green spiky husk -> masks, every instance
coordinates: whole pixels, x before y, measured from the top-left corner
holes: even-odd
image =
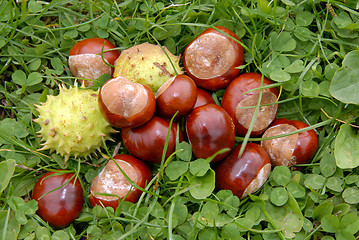
[[[103,117],[98,106],[98,91],[87,89],[79,89],[76,83],[74,87],[67,88],[64,86],[60,87],[60,93],[56,96],[49,95],[46,102],[36,106],[40,116],[33,121],[40,125],[41,129],[38,133],[41,138],[42,144],[40,151],[50,149],[52,153],[55,151],[59,154],[65,157],[65,163],[70,156],[76,157],[89,157],[103,146],[103,140],[110,140],[110,133],[115,131]]]

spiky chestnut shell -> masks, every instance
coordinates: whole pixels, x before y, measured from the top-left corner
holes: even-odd
[[[33,121],[40,125],[41,129],[38,133],[41,138],[43,147],[39,151],[50,149],[52,153],[54,151],[65,157],[65,163],[70,156],[77,157],[87,157],[99,150],[103,144],[103,140],[110,140],[110,133],[115,131],[103,117],[98,106],[98,91],[87,89],[79,89],[76,82],[74,87],[67,88],[59,85],[60,93],[56,96],[49,95],[46,102],[36,106],[40,116]]]
[[[179,65],[180,57],[172,54],[166,47],[162,47],[158,45],[154,45],[147,42],[132,47],[123,51],[119,57],[115,62],[114,78],[120,76],[125,77],[131,81],[149,86],[153,92],[156,92],[164,82],[178,74],[182,74],[183,72]]]

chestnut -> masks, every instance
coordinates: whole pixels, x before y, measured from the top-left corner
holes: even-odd
[[[212,103],[215,104],[215,102],[213,98],[210,93],[205,90],[201,89],[202,88],[197,88],[197,95],[196,102],[193,108],[193,109],[198,107],[201,106]]]
[[[32,194],[32,199],[35,199],[38,203],[38,208],[37,213],[41,218],[52,226],[58,228],[62,228],[67,226],[79,216],[83,207],[83,192],[82,187],[77,176],[72,173],[64,172],[58,171],[60,172],[49,172],[40,177],[35,184]]]
[[[241,198],[245,198],[248,194],[252,194],[255,192],[265,183],[269,176],[271,171],[271,163],[267,152],[259,144],[253,143],[247,143],[243,153],[239,156],[241,145],[236,146],[231,152],[227,158],[226,158],[217,165],[215,170],[216,174],[216,184],[219,189],[231,190],[233,194]]]
[[[251,91],[253,89],[261,87],[261,81],[263,76],[263,87],[272,84],[272,81],[258,73],[244,73],[233,80],[226,89],[222,99],[221,105],[229,114],[231,116],[236,127],[236,134],[243,137],[247,132],[251,123],[259,97],[259,90]],[[260,106],[254,126],[251,133],[251,137],[261,135],[269,126],[272,123],[276,116],[278,108],[278,104],[271,104],[273,105]],[[262,96],[260,104],[262,105],[276,102],[278,97],[278,89],[274,87],[270,88],[262,89]],[[247,108],[252,106],[252,108]],[[244,94],[245,92],[249,93]]]
[[[80,78],[80,82],[84,82],[84,86],[94,86],[94,80],[98,78],[102,75],[106,73],[113,75],[114,68],[108,65],[114,65],[115,61],[120,55],[120,51],[114,48],[116,47],[113,43],[108,40],[100,38],[89,38],[81,41],[75,44],[71,49],[69,53],[69,67],[72,74],[76,77],[86,79],[90,79],[84,81]],[[108,63],[106,64],[103,60],[104,59]],[[103,59],[102,58],[101,53],[103,53]]]
[[[217,30],[213,28],[208,28],[191,42],[187,46],[183,55],[183,63],[185,71],[195,82],[198,87],[213,91],[224,88],[228,85],[230,81],[240,73],[238,67],[242,65],[244,60],[244,51],[242,46],[236,41],[224,34],[218,31],[218,30],[222,31],[237,40],[240,41],[237,35],[230,30],[224,27],[216,26]]]
[[[150,120],[154,114],[156,107],[156,102],[155,97],[152,91],[148,86],[141,84],[132,82],[125,78],[120,76],[109,80],[101,87],[99,94],[99,108],[104,117],[112,126],[120,128],[136,127],[144,124]]]
[[[318,148],[318,139],[317,135],[313,129],[306,131],[279,138],[275,138],[270,140],[265,140],[261,141],[261,144],[268,153],[271,160],[273,166],[285,165],[286,166],[294,166],[298,164],[304,164],[309,163],[312,158],[316,152]],[[303,128],[310,127],[305,123],[298,120],[291,120],[284,118],[280,118],[275,120],[269,128],[263,134],[262,138],[271,137],[292,132]]]
[[[122,137],[123,143],[127,150],[133,155],[142,160],[157,163],[161,163],[164,147],[169,129],[170,121],[157,116],[154,116],[150,121],[143,125],[139,127],[135,128],[126,128],[122,129]],[[177,125],[173,123],[171,127],[170,132],[167,151],[165,156],[168,157],[174,152],[176,143]],[[181,130],[179,130],[179,142],[183,141],[183,134]]]
[[[185,127],[190,145],[191,145],[193,153],[197,158],[208,158],[220,150],[227,148],[231,149],[234,145],[235,141],[235,127],[231,118],[225,110],[216,104],[208,104],[196,108],[188,115]],[[229,153],[230,151],[219,154],[211,162],[216,162],[225,158]]]
[[[162,85],[156,93],[156,97],[157,111],[159,115],[165,118],[171,118],[177,112],[178,112],[177,116],[184,116],[190,112],[193,108],[196,102],[197,96],[197,87],[193,80],[189,77],[185,75],[178,75],[171,78]]]
[[[120,199],[128,202],[136,203],[142,193],[142,191],[131,184],[126,178],[122,172],[123,171],[132,182],[143,189],[150,181],[152,177],[152,172],[148,165],[142,161],[130,155],[124,154],[120,154],[115,156],[110,160],[108,162],[99,174],[93,180],[90,187],[90,195],[89,199],[92,206],[99,205],[106,207],[111,207],[115,209],[118,207]]]

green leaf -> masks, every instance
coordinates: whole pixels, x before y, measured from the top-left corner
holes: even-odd
[[[350,187],[352,188],[348,188],[343,191],[342,196],[345,202],[349,203],[350,204],[355,204],[359,203],[359,188],[357,187]]]
[[[357,67],[359,64],[359,50],[355,50],[348,53],[344,58],[342,63],[342,67],[338,70],[336,72],[333,78],[329,89],[332,96],[337,99],[344,103],[348,103],[359,104],[359,94],[357,90],[359,87],[359,82],[357,78],[359,74],[359,68]]]
[[[275,32],[272,32],[270,35],[270,48],[273,50],[284,52],[290,51],[294,50],[296,46],[296,42],[295,39],[293,39],[290,33],[285,31],[279,34]]]
[[[276,187],[272,189],[270,196],[270,200],[274,205],[279,206],[283,206],[288,200],[288,194],[287,190],[283,187]]]
[[[21,225],[18,223],[12,211],[0,210],[0,237],[1,235],[2,239],[11,240],[16,240],[18,235],[19,234]],[[4,229],[5,224],[7,226],[6,229]]]
[[[32,189],[35,184],[36,180],[37,179],[30,175],[28,176],[18,176],[14,177],[11,179],[11,183],[14,187],[14,192],[12,193],[16,196],[23,196],[29,193],[29,190]]]
[[[326,179],[321,175],[315,174],[307,174],[305,178],[304,185],[308,188],[319,189],[323,187]]]
[[[323,230],[330,233],[334,233],[337,232],[340,225],[340,223],[338,217],[333,215],[328,215],[324,217],[323,216],[322,222],[321,220]]]
[[[340,228],[346,231],[351,234],[354,234],[358,232],[359,230],[359,218],[356,214],[352,213],[349,213],[347,214],[341,218],[340,224]]]
[[[187,172],[188,168],[188,164],[187,162],[179,161],[171,161],[167,166],[165,170],[166,175],[168,176],[171,181],[173,181],[177,179],[182,175]]]
[[[296,16],[296,22],[298,26],[309,26],[312,22],[314,18],[314,16],[311,12],[305,11],[301,11],[303,12],[299,12]]]
[[[184,161],[190,161],[192,158],[192,151],[191,147],[189,143],[185,141],[181,141],[183,142],[179,143],[176,145],[176,149],[177,153],[176,152],[177,157]],[[180,150],[182,151],[179,151]]]
[[[175,217],[176,215],[177,222],[176,226],[177,225],[183,224],[187,219],[188,215],[188,209],[186,205],[178,202],[176,202],[174,207],[173,214]]]
[[[36,238],[39,240],[49,240],[51,239],[51,235],[49,229],[45,227],[39,226],[38,226],[36,230]]]
[[[17,84],[21,86],[25,85],[26,83],[26,74],[21,70],[17,70],[13,72],[12,76],[12,80]]]
[[[199,234],[198,236],[198,240],[205,240],[212,239],[216,239],[216,234],[213,230],[209,229],[205,228],[207,229],[202,229]]]
[[[271,174],[271,176],[276,183],[282,186],[286,186],[290,181],[291,177],[291,173],[288,167],[284,166],[278,166],[274,168]]]
[[[309,96],[313,97],[318,96],[320,92],[320,88],[318,84],[314,81],[310,80],[307,80],[303,82],[302,87],[302,92],[303,96]]]
[[[336,239],[337,240],[356,240],[357,238],[352,234],[345,230],[340,230],[338,233],[337,231],[335,235]]]
[[[238,228],[236,224],[235,223],[231,223],[226,225],[222,228],[221,234],[222,238],[227,239],[233,240],[238,239],[238,236],[240,236],[240,233]]]
[[[51,66],[53,67],[56,72],[56,74],[62,74],[63,72],[64,67],[60,59],[61,58],[55,57],[53,58],[52,58],[50,62],[51,62]]]
[[[334,177],[330,177],[327,179],[326,186],[329,189],[333,191],[340,192],[342,192],[344,188],[344,181],[339,177],[338,177],[332,176]]]
[[[297,232],[299,232],[302,228],[304,219],[300,209],[297,202],[294,197],[288,194],[288,200],[286,204],[280,207],[277,207],[269,203],[266,204],[266,208],[268,213],[271,217],[273,221],[278,229],[283,229],[283,233],[286,238],[293,238]]]
[[[42,4],[37,1],[33,0],[30,0],[29,3],[29,11],[33,13],[36,12],[38,12],[42,10]]]
[[[212,222],[215,221],[216,218],[220,212],[218,204],[212,202],[208,202],[204,204],[202,209],[201,211],[201,215],[205,218],[208,223],[208,221]]]
[[[335,140],[334,156],[335,156],[336,163],[339,168],[346,169],[352,169],[359,166],[359,148],[357,147],[359,144],[359,136],[355,134],[351,128],[348,124],[343,124],[340,128],[337,136]]]
[[[63,230],[57,230],[59,231],[55,231],[51,238],[53,240],[66,240],[70,239],[70,236]]]
[[[294,181],[291,181],[286,187],[287,191],[295,198],[301,198],[305,196],[306,192],[304,187],[303,187],[298,183]]]
[[[165,214],[163,207],[157,202],[156,202],[153,208],[150,213],[150,214],[156,218],[164,218]]]
[[[332,201],[325,201],[315,208],[313,212],[313,216],[312,216],[314,220],[321,221],[323,217],[327,216],[332,214],[334,206]]]
[[[8,159],[8,160],[1,162],[0,163],[0,193],[5,190],[6,186],[7,187],[9,182],[13,175],[15,168],[15,160],[12,159]]]
[[[174,25],[166,26],[165,28],[161,27],[162,28],[158,27],[154,28],[153,33],[154,37],[159,41],[164,40],[170,37],[174,37],[181,33],[181,25],[177,24],[179,25]]]
[[[331,176],[335,173],[337,168],[335,160],[334,154],[330,153],[325,153],[322,158],[320,162],[320,167],[321,173],[322,173],[324,177],[329,177]]]
[[[196,160],[191,162],[190,165],[189,169],[191,174],[199,177],[204,176],[210,168],[210,166],[209,162],[205,159],[198,159]]]
[[[350,16],[345,12],[341,11],[339,14],[334,17],[333,18],[334,23],[335,23],[338,28],[344,28],[351,24],[352,24],[353,21],[352,20]]]
[[[333,210],[333,214],[339,217],[341,217],[349,212],[350,208],[350,205],[345,203],[344,203],[334,206]]]
[[[299,73],[303,71],[305,67],[304,64],[305,63],[301,60],[296,60],[287,67],[284,68],[284,72],[285,71],[289,73]]]
[[[192,177],[190,180],[190,192],[193,197],[197,199],[203,199],[209,196],[213,191],[215,187],[215,173],[213,169],[210,169],[204,176],[200,177]]]
[[[40,68],[41,64],[41,59],[39,58],[37,59],[36,59],[29,64],[29,70],[34,71],[38,70]]]
[[[27,80],[27,86],[33,86],[37,84],[42,82],[43,78],[42,79],[42,74],[38,72],[33,72],[29,74]]]
[[[285,82],[290,80],[291,78],[290,74],[285,71],[281,69],[276,69],[270,73],[270,79],[274,80],[272,81],[281,82]]]

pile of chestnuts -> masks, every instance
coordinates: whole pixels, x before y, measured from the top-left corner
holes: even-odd
[[[156,75],[167,76],[167,80],[155,91],[147,85],[124,76],[115,76],[102,85],[99,91],[98,103],[105,119],[115,128],[120,131],[122,141],[129,154],[117,154],[103,169],[93,181],[90,188],[90,201],[93,206],[98,205],[116,208],[121,199],[135,203],[152,176],[150,164],[160,164],[165,153],[165,159],[175,151],[176,138],[180,141],[187,140],[190,144],[195,158],[208,158],[225,148],[229,150],[216,155],[211,163],[216,172],[216,184],[219,189],[229,189],[241,199],[258,190],[268,178],[273,166],[285,165],[289,167],[309,162],[316,152],[318,145],[318,139],[314,130],[298,131],[309,126],[299,120],[276,119],[278,108],[279,91],[268,78],[259,73],[252,72],[240,73],[240,68],[244,61],[244,51],[240,39],[230,30],[220,26],[207,29],[186,46],[183,55],[184,72],[170,73],[168,64],[157,62],[158,56],[153,56],[154,61],[142,66],[139,60],[131,65],[136,71],[150,72],[152,68],[156,68]],[[124,64],[129,65],[123,59],[116,66],[116,60],[121,54],[109,40],[95,38],[84,40],[76,44],[70,51],[69,63],[72,74],[82,80],[86,86],[92,86],[93,80],[105,73],[113,74],[116,68]],[[250,128],[250,137],[264,137],[264,141],[247,143],[241,156],[239,152],[242,145],[235,140],[235,136],[245,136]],[[220,100],[212,98],[212,92],[224,89],[224,93]],[[151,59],[152,49],[145,49],[149,56],[141,56],[140,60]],[[53,192],[41,198],[41,202],[55,192]],[[156,76],[149,75],[152,81],[156,81]],[[163,153],[167,138],[167,152]],[[156,48],[151,44],[147,44],[147,48]],[[38,196],[35,185],[34,198]],[[285,138],[274,136],[286,134]],[[136,58],[128,55],[126,59]],[[51,179],[49,176],[42,184]],[[173,117],[173,125],[169,124]],[[41,215],[46,217],[39,208]],[[136,54],[137,50],[130,53]],[[295,131],[298,133],[287,134]]]

